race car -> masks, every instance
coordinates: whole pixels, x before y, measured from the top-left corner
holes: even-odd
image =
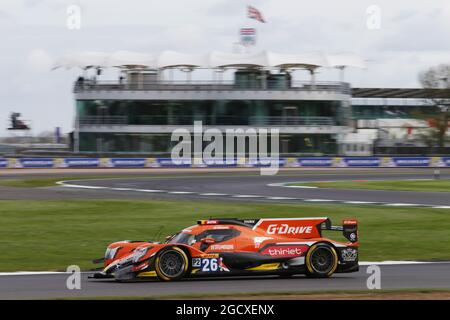
[[[191,277],[257,275],[276,275],[288,277],[298,274],[304,274],[309,277],[325,278],[337,273],[358,272],[358,225],[355,219],[344,220],[342,226],[332,226],[330,218],[323,218],[307,218],[241,219],[219,218],[198,221],[196,225],[191,226],[174,235],[167,237],[165,243],[127,240],[113,243],[108,246],[104,257],[93,262],[104,263],[104,270],[94,274],[92,278],[114,278],[119,281],[127,281],[140,278],[155,277],[163,281],[173,281]],[[338,242],[322,236],[324,230],[342,231],[347,242]]]

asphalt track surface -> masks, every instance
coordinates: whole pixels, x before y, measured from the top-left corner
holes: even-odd
[[[319,174],[300,172],[294,172],[271,176],[262,176],[254,173],[248,174],[217,175],[213,174],[196,176],[197,175],[185,176],[149,177],[97,180],[82,180],[66,182],[66,186],[77,187],[92,194],[102,195],[108,192],[114,192],[122,196],[128,196],[139,193],[144,196],[197,199],[215,199],[227,201],[243,201],[286,202],[305,202],[363,204],[376,204],[398,206],[415,206],[450,207],[450,194],[439,192],[427,192],[344,189],[330,189],[324,188],[310,189],[285,187],[277,184],[287,183],[315,181],[370,180],[390,180],[429,179],[433,177],[431,170],[423,170],[417,169],[417,172],[389,170],[380,172],[370,171],[363,173],[356,171],[349,171],[344,174],[336,172],[323,172]],[[450,171],[443,171],[440,179],[450,179]]]
[[[324,200],[331,204],[345,202],[371,202],[384,205],[422,205],[438,207],[450,206],[450,196],[446,193],[393,191],[318,189],[295,189],[268,185],[276,183],[310,181],[367,180],[429,179],[433,177],[433,169],[407,169],[347,170],[285,170],[275,176],[260,176],[257,171],[179,171],[163,173],[159,171],[145,171],[120,173],[125,176],[117,178],[117,173],[94,173],[98,175],[114,177],[114,179],[85,180],[92,175],[88,172],[28,173],[19,170],[15,174],[27,177],[36,175],[52,177],[74,176],[79,180],[67,182],[74,185],[93,187],[88,189],[58,186],[54,187],[27,189],[0,187],[0,199],[51,199],[94,198],[182,199],[190,199],[231,201],[298,202]],[[194,279],[171,283],[152,281],[129,283],[118,283],[113,280],[97,280],[87,279],[88,274],[83,273],[81,290],[68,290],[66,286],[67,274],[0,275],[0,299],[44,299],[49,298],[158,296],[224,293],[244,293],[339,290],[367,290],[366,281],[369,276],[366,272],[367,267],[363,266],[358,273],[336,275],[329,279],[310,279],[300,276],[290,279],[282,279],[277,277],[217,279]],[[381,283],[382,289],[450,288],[450,261],[441,263],[398,265],[381,265]],[[443,168],[441,178],[450,179],[450,171]],[[129,189],[150,190],[160,190],[161,192],[136,191]],[[0,175],[0,179],[9,179],[10,175]]]
[[[240,293],[283,292],[346,290],[367,290],[367,279],[372,274],[367,274],[367,267],[363,265],[358,273],[346,274],[339,274],[327,279],[310,279],[300,275],[289,279],[283,279],[276,276],[264,277],[259,277],[192,279],[175,282],[161,282],[153,280],[124,283],[119,283],[113,280],[100,280],[88,279],[88,274],[82,273],[81,290],[68,290],[66,286],[68,274],[40,275],[24,275],[0,276],[0,299],[37,299],[60,298],[119,297],[150,297],[204,295]],[[408,289],[433,288],[448,289],[450,285],[450,263],[434,263],[430,264],[400,265],[380,265],[381,277],[381,289]]]

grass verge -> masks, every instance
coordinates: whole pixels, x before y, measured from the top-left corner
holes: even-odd
[[[109,200],[78,200],[32,201],[0,200],[0,243],[2,243],[2,259],[0,259],[0,271],[35,270],[64,270],[69,265],[77,264],[85,270],[94,267],[89,261],[94,258],[102,257],[106,246],[111,242],[125,239],[140,240],[161,240],[166,235],[171,234],[193,224],[199,219],[215,216],[228,217],[284,217],[329,216],[337,225],[345,218],[357,218],[360,222],[361,260],[450,260],[450,239],[447,234],[450,227],[450,216],[448,210],[427,208],[392,208],[372,206],[341,206],[309,204],[269,204],[185,201]],[[332,233],[333,238],[344,240],[340,233]]]
[[[322,188],[351,189],[388,190],[411,191],[438,192],[450,192],[450,180],[400,180],[398,181],[346,181],[324,182],[293,183],[292,186],[312,186]]]
[[[92,176],[84,178],[79,176],[77,177],[59,177],[44,178],[40,177],[34,178],[27,178],[23,179],[19,178],[9,179],[10,178],[0,180],[0,186],[10,187],[25,188],[29,188],[50,187],[55,186],[58,181],[87,179],[91,179],[102,178],[100,177],[92,177]]]

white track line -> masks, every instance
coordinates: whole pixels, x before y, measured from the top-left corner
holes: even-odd
[[[204,196],[227,196],[227,194],[219,193],[200,193],[197,195]]]
[[[418,261],[383,261],[379,262],[359,262],[360,267],[361,266],[376,265],[409,265],[428,264],[445,263],[449,263],[448,261],[438,262]]]
[[[273,200],[301,200],[298,198],[282,197],[266,197],[266,199]]]
[[[93,189],[103,189],[117,191],[131,191],[144,192],[153,193],[168,192],[164,190],[150,189],[145,189],[125,188],[106,187],[98,186],[93,186],[79,185],[67,183],[66,181],[59,181],[55,183],[64,187],[72,188]]]
[[[170,191],[167,193],[172,194],[193,194],[196,192],[182,191]]]
[[[352,204],[359,205],[357,204],[368,205],[377,205],[397,207],[425,207],[437,209],[450,209],[450,206],[443,206],[427,204],[403,203],[374,202],[368,201],[361,201],[345,200],[337,199],[339,200],[323,199],[302,199],[303,202],[334,202],[346,204]],[[274,187],[292,188],[309,189],[317,189],[320,187],[310,186],[296,186],[290,184],[303,183],[308,183],[331,182],[354,182],[360,180],[337,180],[335,181],[297,181],[267,184],[267,186]],[[400,179],[406,181],[430,181],[434,179]],[[374,179],[370,180],[364,179],[364,181],[390,181],[392,180],[380,179]],[[321,188],[324,189],[331,189],[329,188]]]
[[[324,189],[334,189],[336,188],[319,187],[315,186],[301,185],[291,185],[294,184],[299,184],[320,183],[324,183],[347,182],[377,182],[392,181],[392,179],[368,179],[356,180],[352,180],[348,179],[350,180],[329,180],[307,181],[295,181],[289,182],[273,183],[267,184],[267,186],[276,187],[292,188],[315,189],[319,188]],[[435,179],[398,179],[396,180],[405,181],[431,181]]]
[[[43,271],[39,271],[35,272],[31,271],[19,271],[15,272],[0,272],[0,276],[13,276],[32,275],[52,275],[63,274],[67,272],[61,272]]]
[[[276,187],[294,188],[311,189],[316,189],[319,187],[313,186],[295,186],[287,185],[291,183],[270,183],[272,184],[267,184],[267,186]],[[297,182],[292,182],[295,183]]]
[[[231,195],[223,193],[209,193],[185,191],[173,191],[154,189],[143,189],[121,188],[79,185],[71,184],[65,181],[60,181],[56,184],[70,188],[93,189],[100,189],[116,191],[130,191],[139,192],[156,193],[179,194],[190,194],[204,196],[211,196],[224,197],[257,199],[258,198],[272,200],[297,200],[302,202],[327,203],[335,202],[336,203],[351,204],[392,206],[393,207],[425,207],[437,209],[450,209],[450,206],[439,205],[404,203],[391,203],[381,202],[359,201],[336,199],[309,199],[288,197],[276,196],[254,195]],[[275,183],[268,185],[272,186],[283,186],[284,183]]]
[[[63,275],[65,274],[70,275],[74,274],[72,272],[56,271],[18,271],[16,272],[0,272],[0,276],[21,276],[40,275]],[[91,274],[97,272],[95,271],[91,271],[87,272],[81,272],[81,274]]]
[[[262,198],[265,196],[255,195],[232,195],[233,198]]]
[[[64,187],[75,188],[92,189],[112,189],[107,187],[93,186],[86,186],[70,185],[63,185]]]
[[[383,261],[373,262],[363,261],[358,263],[360,266],[379,265],[408,265],[431,264],[450,264],[450,261],[440,261],[442,262],[436,261],[437,262],[431,261]],[[42,275],[61,275],[65,274],[70,275],[74,273],[67,272],[47,271],[18,271],[16,272],[0,272],[0,276],[19,276]],[[80,272],[83,274],[91,274],[95,272],[94,270],[89,272]]]
[[[361,201],[346,201],[343,203],[350,204],[374,204],[377,202]]]
[[[163,192],[163,193],[167,191],[163,190],[159,190],[145,189],[144,189],[133,189],[133,191],[143,192],[154,193],[159,193]]]
[[[282,187],[289,188],[305,189],[317,189],[320,187],[312,186],[289,186],[287,185]]]

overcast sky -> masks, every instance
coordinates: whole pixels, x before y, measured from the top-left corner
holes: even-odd
[[[128,50],[154,53],[164,50],[174,50],[190,53],[200,53],[214,50],[231,51],[234,43],[238,41],[238,28],[257,26],[258,43],[254,51],[261,49],[285,53],[298,53],[316,51],[327,53],[352,52],[362,55],[369,62],[366,70],[349,70],[345,78],[355,87],[418,87],[417,74],[431,65],[450,62],[450,0],[444,0],[307,0],[255,0],[251,1],[233,0],[55,0],[0,0],[0,136],[7,135],[8,117],[11,111],[21,112],[24,118],[31,120],[34,134],[59,126],[66,132],[72,131],[74,104],[71,87],[80,70],[50,70],[57,59],[67,53],[86,50],[107,51]],[[71,31],[67,26],[67,8],[71,5],[78,5],[81,9],[81,29]],[[368,8],[376,4],[381,10],[381,24],[379,29],[367,28]],[[249,4],[259,8],[267,21],[266,25],[246,19],[246,8]],[[322,70],[318,76],[319,80],[338,80],[338,73],[334,70]]]

